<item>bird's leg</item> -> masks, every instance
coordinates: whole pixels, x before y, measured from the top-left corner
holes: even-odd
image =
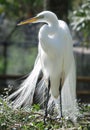
[[[48,81],[48,87],[47,96],[45,109],[44,122],[45,125],[46,123],[46,121],[45,120],[47,116],[47,111],[49,98],[50,85],[50,78]]]
[[[62,79],[60,77],[60,84],[59,88],[60,96],[60,107],[61,119],[63,117],[62,114],[62,98],[61,94],[62,84]]]

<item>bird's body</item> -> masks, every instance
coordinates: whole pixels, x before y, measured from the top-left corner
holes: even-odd
[[[44,78],[47,80],[50,76],[51,86],[51,90],[52,94],[54,97],[58,97],[59,96],[59,92],[60,78],[63,78],[64,81],[66,76],[67,75],[70,68],[70,65],[72,61],[71,62],[71,57],[73,54],[73,52],[71,56],[71,54],[70,49],[67,43],[68,38],[66,34],[65,36],[64,26],[65,26],[64,24],[66,23],[63,22],[62,26],[58,24],[58,27],[54,30],[56,30],[55,34],[51,35],[47,34],[47,32],[44,33],[45,28],[47,28],[47,25],[45,25],[40,29],[39,42],[39,50],[41,63],[42,69],[44,76]],[[61,20],[60,23],[62,23]],[[43,37],[44,35],[44,39]],[[69,42],[71,42],[70,40]],[[47,44],[48,43],[50,44]]]
[[[41,71],[42,71],[43,75],[43,80],[38,86],[39,91],[41,94],[41,91],[44,85],[43,84],[48,87],[48,80],[50,80],[50,88],[51,96],[56,103],[59,99],[60,95],[59,89],[60,85],[60,79],[61,81],[61,89],[62,95],[61,93],[62,99],[62,108],[63,114],[64,116],[68,116],[71,118],[75,119],[78,112],[76,101],[76,84],[75,67],[75,63],[73,53],[73,47],[72,40],[68,27],[64,21],[58,20],[57,16],[53,13],[49,11],[44,11],[36,16],[34,19],[35,22],[43,22],[47,23],[43,25],[40,29],[38,37],[39,38],[38,53],[38,57],[36,61],[33,69],[29,76],[24,82],[21,86],[21,88],[9,97],[11,98],[15,96],[17,96],[17,98],[14,102],[14,106],[17,107],[22,105],[23,103],[27,105],[27,104],[31,105],[33,101],[33,97],[39,76]],[[24,21],[19,24],[20,25],[28,23],[29,21],[30,20]],[[31,19],[30,21],[32,21],[34,21]]]

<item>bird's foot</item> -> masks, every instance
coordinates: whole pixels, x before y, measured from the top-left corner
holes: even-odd
[[[43,118],[44,124],[45,125],[46,125],[46,121],[47,115],[44,115],[44,120]]]
[[[64,117],[59,115],[60,116],[54,117],[51,115],[45,113],[43,120],[44,121],[44,125],[46,125],[48,121],[48,120],[52,122],[52,121],[56,120],[54,121],[60,122],[60,125],[62,125],[64,121]]]
[[[48,120],[51,121],[54,119],[48,114],[49,115],[44,115],[44,120],[43,118],[44,122],[44,125],[46,125]]]

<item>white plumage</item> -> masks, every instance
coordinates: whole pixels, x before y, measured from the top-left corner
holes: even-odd
[[[78,115],[78,109],[76,99],[76,76],[75,63],[73,53],[73,45],[71,35],[69,30],[68,27],[64,21],[60,20],[58,20],[57,16],[53,13],[49,11],[44,11],[40,13],[35,17],[34,18],[23,21],[17,25],[20,25],[32,22],[34,23],[37,22],[42,22],[46,23],[40,29],[38,37],[39,39],[38,51],[38,55],[33,69],[28,78],[24,81],[19,89],[15,92],[9,96],[9,100],[10,99],[16,96],[17,96],[13,103],[14,108],[21,107],[19,106],[25,105],[23,106],[31,105],[33,102],[33,100],[36,87],[38,92],[37,99],[41,102],[43,102],[39,94],[43,93],[48,85],[48,80],[50,77],[50,82],[51,84],[50,89],[51,97],[51,101],[55,100],[54,101],[59,113],[59,98],[60,94],[59,89],[60,83],[60,79],[62,79],[62,88],[61,92],[62,102],[62,110],[63,116],[67,117],[68,115],[72,120],[76,120],[76,119]],[[37,83],[40,74],[42,70],[43,76],[43,77],[40,83]]]

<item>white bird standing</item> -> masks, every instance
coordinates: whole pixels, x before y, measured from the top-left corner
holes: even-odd
[[[20,88],[15,92],[9,96],[9,99],[16,97],[16,98],[13,102],[14,109],[15,108],[22,106],[30,106],[33,102],[34,95],[36,87],[37,85],[38,95],[37,100],[38,98],[40,102],[43,102],[41,97],[40,97],[39,93],[43,92],[43,88],[45,91],[45,85],[48,89],[48,93],[46,107],[46,111],[45,116],[47,116],[47,111],[49,96],[49,91],[50,89],[51,99],[50,97],[51,102],[54,101],[59,113],[59,116],[69,117],[73,120],[77,120],[76,119],[78,115],[78,109],[76,99],[76,81],[75,62],[73,52],[73,45],[71,35],[69,29],[67,25],[64,21],[60,20],[58,20],[57,16],[53,13],[49,11],[44,11],[40,13],[35,17],[21,22],[17,25],[22,25],[24,24],[41,22],[46,23],[40,29],[38,37],[39,38],[38,53],[37,59],[36,59],[34,67],[32,71],[28,77],[22,84]],[[43,73],[43,77],[41,81],[38,83],[37,82],[41,72]]]

